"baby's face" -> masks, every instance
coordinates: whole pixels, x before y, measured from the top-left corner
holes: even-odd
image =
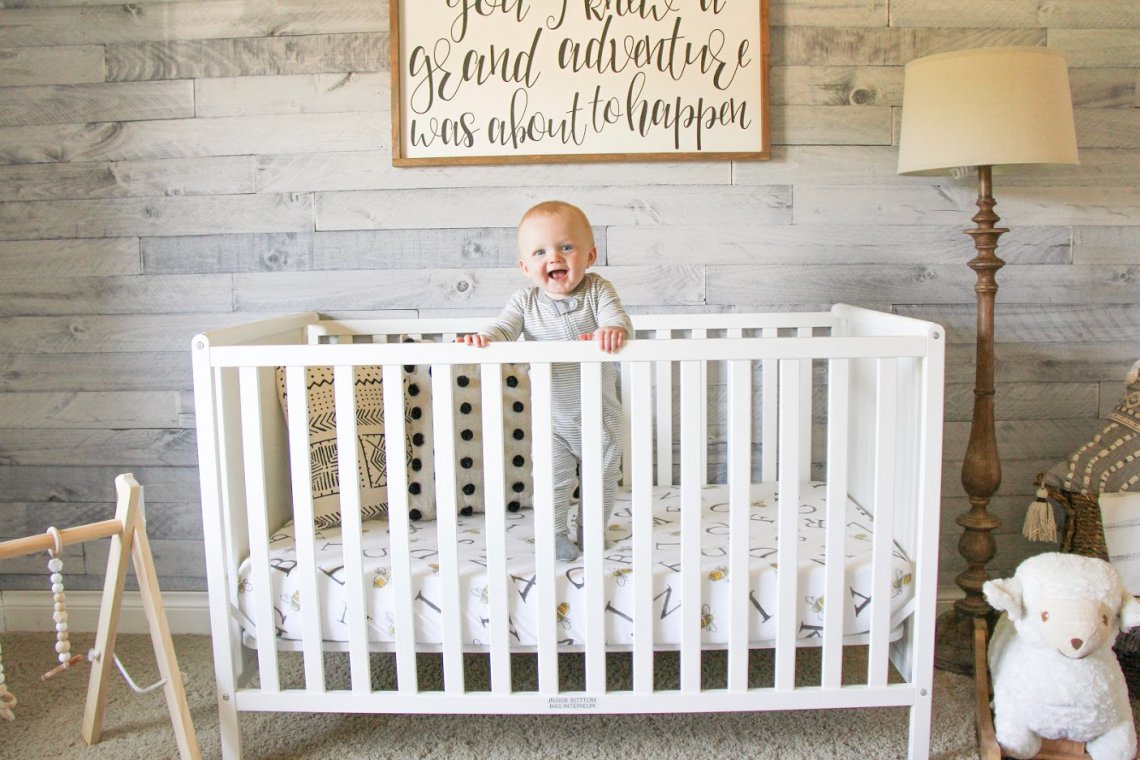
[[[549,213],[532,216],[521,223],[518,231],[519,261],[520,267],[531,283],[540,288],[552,299],[564,299],[577,288],[589,267],[595,262],[597,254],[590,229],[574,217],[565,213]]]

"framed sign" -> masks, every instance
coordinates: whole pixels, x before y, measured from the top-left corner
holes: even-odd
[[[539,162],[707,159],[765,159],[769,157],[767,0],[390,0],[393,162],[397,166]]]

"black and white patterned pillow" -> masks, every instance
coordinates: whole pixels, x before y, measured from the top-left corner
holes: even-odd
[[[478,365],[460,365],[453,368],[455,412],[458,506],[461,515],[485,511],[482,432],[483,426],[481,377]],[[532,505],[531,466],[531,441],[530,384],[527,366],[522,364],[502,365],[501,383],[503,403],[504,481],[506,508],[512,512]]]
[[[341,525],[341,513],[333,371],[331,367],[307,367],[306,374],[311,480],[315,527],[332,528]],[[381,368],[374,364],[355,367],[354,380],[357,432],[357,456],[362,520],[383,519],[388,513],[386,438],[384,429],[383,385]],[[426,480],[429,487],[422,492],[415,491],[409,494],[409,512],[415,520],[417,512],[429,510],[434,517],[434,494],[430,488],[432,480],[429,470]],[[414,446],[419,428],[409,420],[405,442],[409,484],[424,479],[415,469]],[[288,422],[288,404],[284,368],[277,367],[276,382],[279,401]],[[408,398],[415,376],[404,376],[404,398]],[[409,418],[408,407],[405,403],[405,418]]]
[[[479,364],[451,366],[453,405],[457,512],[464,515],[485,511],[483,452],[483,427],[481,376]],[[507,364],[502,367],[504,466],[504,482],[507,510],[514,511],[532,506],[530,384],[527,364]],[[426,367],[405,367],[405,373],[415,376],[416,391],[408,386],[409,432],[413,424],[418,426],[412,437],[412,471],[420,459],[428,468],[434,450],[430,372]],[[421,519],[435,519],[434,503],[430,515],[425,511]],[[402,336],[403,341],[420,340],[420,336]],[[419,487],[426,490],[430,483],[423,483]]]
[[[311,482],[315,527],[320,528],[336,527],[341,523],[340,494],[337,448],[337,428],[332,367],[307,367],[306,382]],[[357,425],[357,456],[362,520],[383,518],[387,513],[387,464],[385,460],[385,443],[381,371],[379,366],[361,366],[355,368],[354,379]],[[278,367],[276,371],[276,384],[280,405],[288,421],[288,397],[286,389],[284,368]]]
[[[404,378],[405,428],[409,443],[408,456],[408,490],[409,516],[412,521],[436,519],[436,503],[434,485],[434,445],[432,419],[431,369],[425,365],[404,365],[402,372]],[[405,336],[401,342],[417,342],[416,338]]]

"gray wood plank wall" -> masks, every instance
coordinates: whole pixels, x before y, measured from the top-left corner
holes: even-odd
[[[999,251],[1010,263],[999,275],[997,415],[1006,477],[992,508],[1003,521],[993,573],[1006,574],[1026,555],[1046,548],[1019,538],[1034,476],[1084,441],[1122,392],[1124,372],[1140,352],[1140,10],[1134,0],[961,0],[771,0],[771,112],[774,148],[772,161],[393,169],[391,165],[387,4],[379,0],[207,1],[8,0],[0,3],[0,538],[107,517],[116,473],[132,469],[147,488],[151,533],[164,589],[204,589],[188,339],[197,331],[305,308],[343,314],[493,312],[518,283],[511,230],[524,206],[552,195],[583,205],[598,230],[604,266],[634,311],[814,308],[841,300],[941,321],[949,330],[941,582],[949,586],[961,567],[954,516],[967,509],[957,475],[968,432],[973,375],[974,275],[966,268],[975,186],[971,179],[897,177],[895,167],[903,63],[919,55],[981,45],[1046,44],[1069,55],[1083,166],[997,176],[998,211],[1011,229]],[[95,546],[68,554],[69,588],[100,588],[106,550]],[[0,566],[0,588],[44,588],[43,562],[33,557]]]

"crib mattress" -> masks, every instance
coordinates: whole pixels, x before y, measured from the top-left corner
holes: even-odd
[[[680,492],[676,487],[656,487],[653,493],[653,529],[654,645],[659,648],[680,645],[683,616],[700,615],[703,644],[727,644],[729,607],[728,558],[728,488],[722,485],[702,488],[702,597],[695,609],[686,609],[680,594]],[[749,637],[752,642],[768,642],[776,637],[777,555],[775,483],[752,486],[750,517]],[[799,636],[806,639],[821,636],[824,605],[825,489],[820,482],[802,488],[799,533]],[[619,648],[633,643],[632,545],[630,493],[619,491],[607,536],[611,546],[604,552],[607,644]],[[506,514],[506,542],[511,593],[510,627],[512,644],[521,648],[537,644],[533,511]],[[484,515],[458,516],[460,585],[464,606],[462,626],[464,646],[476,650],[487,645],[490,633]],[[846,508],[844,635],[869,631],[872,578],[872,516],[850,500]],[[413,522],[410,535],[416,639],[422,645],[440,644],[443,636],[436,522]],[[366,521],[362,538],[368,602],[369,636],[377,644],[395,643],[396,620],[387,521]],[[292,523],[277,531],[269,540],[270,572],[278,637],[289,640],[302,639],[302,614],[312,614],[301,593]],[[316,531],[316,556],[323,638],[327,641],[348,641],[340,528]],[[581,561],[557,564],[556,593],[560,645],[584,643],[581,609],[586,605]],[[913,594],[912,562],[896,543],[891,558],[890,606],[893,620]],[[249,558],[240,565],[238,601],[248,634],[253,632],[253,582]]]

